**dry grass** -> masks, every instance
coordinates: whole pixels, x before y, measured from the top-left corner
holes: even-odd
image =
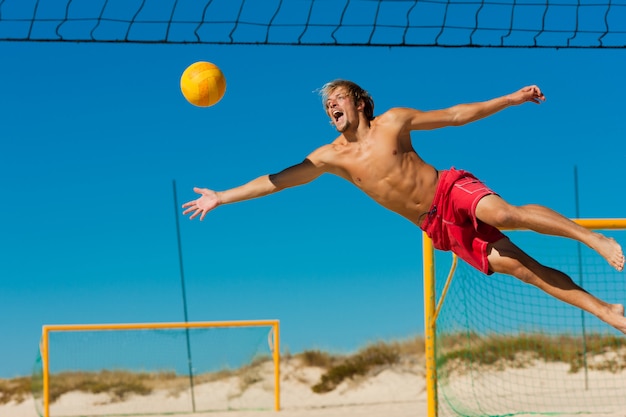
[[[0,404],[5,404],[13,400],[17,402],[23,402],[31,393],[31,377],[17,377],[19,378],[7,379],[0,379]]]
[[[626,339],[611,336],[591,335],[587,337],[585,351],[579,337],[538,335],[496,336],[481,338],[472,334],[457,334],[448,336],[439,341],[438,350],[443,353],[437,358],[437,366],[449,372],[456,371],[461,372],[469,365],[497,369],[528,366],[535,360],[569,363],[571,372],[576,372],[586,365],[588,369],[605,370],[618,373],[626,368]],[[314,392],[321,393],[331,391],[345,380],[366,376],[392,366],[420,364],[424,360],[424,342],[422,338],[414,338],[410,340],[374,343],[351,355],[338,355],[316,350],[307,351],[291,356],[287,354],[284,360],[295,358],[301,366],[322,368],[324,372],[318,382],[311,387]],[[55,401],[66,392],[77,391],[92,393],[108,393],[112,401],[121,401],[131,395],[148,395],[157,389],[166,390],[173,396],[189,388],[189,376],[167,372],[141,373],[119,370],[94,372],[65,372],[52,375],[50,382],[50,401]],[[242,393],[249,386],[262,380],[262,368],[271,358],[259,357],[251,364],[236,370],[225,370],[193,376],[196,385],[233,377],[239,377]],[[0,405],[12,401],[20,402],[31,396],[32,383],[38,383],[38,378],[20,377],[7,380],[0,379]]]
[[[442,353],[437,360],[437,367],[449,366],[451,370],[463,370],[469,362],[474,366],[480,366],[493,369],[522,368],[527,366],[538,360],[549,362],[562,362],[570,365],[570,372],[575,373],[584,368],[586,361],[588,369],[601,370],[608,370],[612,372],[618,372],[626,368],[626,340],[615,336],[591,334],[586,337],[584,345],[582,338],[578,336],[562,335],[526,334],[511,336],[494,335],[486,338],[471,334],[458,334],[448,336],[442,340],[439,346]]]
[[[132,395],[148,395],[157,390],[163,390],[174,396],[188,389],[190,385],[190,379],[188,375],[182,375],[167,371],[159,372],[136,372],[121,370],[104,370],[96,372],[64,372],[52,374],[50,378],[50,402],[53,403],[66,393],[76,391],[95,394],[108,393],[111,402],[122,401]],[[232,377],[239,377],[242,392],[249,386],[262,379],[261,368],[265,363],[271,359],[265,356],[260,356],[250,364],[234,370],[226,369],[194,376],[194,384],[198,385]],[[27,377],[21,377],[10,379],[0,379],[0,404],[5,404],[11,401],[20,402],[31,396],[33,392],[40,393],[42,389],[41,375],[35,378]]]
[[[367,375],[384,367],[390,366],[404,361],[413,362],[424,355],[424,343],[422,338],[415,338],[404,341],[380,342],[369,345],[352,355],[345,356],[333,355],[319,351],[306,351],[298,355],[304,366],[313,366],[325,369],[325,373],[321,377],[319,382],[311,388],[315,393],[325,393],[333,390],[344,380]]]
[[[54,402],[62,395],[67,392],[74,391],[79,391],[96,394],[103,393],[108,393],[111,397],[113,401],[122,401],[131,394],[147,395],[152,392],[150,385],[155,380],[162,381],[166,381],[177,378],[174,373],[137,373],[125,371],[105,371],[99,372],[67,372],[51,375],[50,380],[50,401]]]
[[[325,393],[333,390],[342,382],[346,379],[365,375],[374,368],[387,365],[398,363],[400,359],[399,353],[395,346],[381,343],[370,346],[352,356],[343,359],[337,364],[330,367],[321,377],[320,382],[313,386],[312,390],[317,393]]]

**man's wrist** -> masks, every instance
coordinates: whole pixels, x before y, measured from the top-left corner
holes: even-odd
[[[224,194],[226,192],[220,191],[216,191],[215,193],[217,204],[217,206],[224,204],[225,199]]]

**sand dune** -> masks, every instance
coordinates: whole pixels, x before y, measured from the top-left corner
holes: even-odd
[[[423,372],[417,364],[414,369],[403,367],[392,367],[380,370],[367,377],[359,377],[343,382],[333,391],[322,394],[315,394],[310,387],[319,381],[322,370],[314,367],[304,367],[286,361],[281,368],[281,411],[277,414],[283,417],[349,416],[426,417],[426,401]],[[194,395],[196,410],[202,410],[193,415],[200,417],[254,417],[275,415],[272,373],[269,365],[262,374],[264,378],[244,387],[240,377],[234,376],[195,386]],[[89,394],[81,392],[66,393],[51,405],[51,416],[74,416],[128,414],[157,415],[166,413],[170,416],[190,416],[192,400],[189,390],[176,393],[165,390],[158,390],[147,396],[132,395],[123,401],[114,401],[106,394]],[[19,404],[12,402],[0,407],[0,417],[38,417],[33,399],[29,399]]]
[[[320,368],[302,366],[293,361],[285,361],[281,368],[281,411],[277,414],[273,409],[273,391],[271,365],[260,371],[262,377],[242,384],[242,376],[230,376],[219,380],[196,385],[194,392],[196,411],[193,417],[258,417],[279,415],[285,417],[427,417],[427,410],[423,364],[418,363],[384,367],[365,377],[357,377],[343,382],[333,391],[322,394],[315,394],[310,387],[318,382],[322,372]],[[80,392],[70,392],[61,396],[51,407],[51,416],[89,416],[93,415],[138,414],[149,417],[166,414],[171,417],[190,416],[192,402],[189,390],[175,392],[162,389],[145,396],[135,395],[116,402],[107,394],[88,394]],[[526,369],[512,369],[481,374],[480,379],[468,383],[461,374],[455,380],[455,384],[472,387],[471,394],[484,387],[484,395],[501,395],[503,404],[510,402],[518,405],[529,398],[547,404],[555,401],[557,392],[567,391],[567,398],[579,403],[581,412],[587,408],[589,395],[581,382],[581,374],[569,374],[563,369],[563,377],[558,386],[551,386],[548,382],[529,387],[521,387],[519,393],[499,394],[504,377],[522,373],[540,374],[547,367],[553,366],[555,371],[564,368],[564,364],[547,364],[543,363]],[[38,417],[32,398],[19,404],[11,403],[0,406],[0,417]],[[626,417],[626,405],[623,411],[614,405],[605,409],[594,406],[597,413],[572,413],[571,416]],[[612,386],[624,386],[626,391],[626,375],[590,373],[591,378],[614,378]],[[559,405],[555,403],[554,411],[558,411]],[[558,413],[562,417],[569,414]]]

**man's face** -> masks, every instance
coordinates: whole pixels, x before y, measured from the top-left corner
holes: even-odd
[[[352,97],[349,95],[347,90],[343,87],[338,87],[329,94],[326,103],[326,109],[327,113],[331,119],[331,122],[339,132],[345,132],[353,122],[353,118],[358,116]]]

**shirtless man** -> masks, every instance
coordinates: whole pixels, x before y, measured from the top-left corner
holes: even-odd
[[[425,231],[432,238],[435,249],[451,250],[471,265],[487,274],[497,272],[511,275],[542,290],[558,299],[587,311],[626,334],[626,322],[623,305],[607,303],[590,294],[573,282],[566,274],[541,264],[513,244],[498,228],[525,228],[541,233],[576,239],[598,252],[615,269],[622,272],[625,262],[622,249],[615,240],[582,227],[549,208],[537,205],[512,206],[468,172],[453,169],[440,171],[423,161],[413,148],[410,133],[415,130],[425,130],[462,125],[487,117],[508,107],[528,102],[541,103],[546,99],[538,86],[528,86],[508,95],[481,102],[455,105],[450,108],[426,112],[408,108],[393,108],[374,118],[374,103],[368,93],[353,82],[338,79],[323,86],[321,91],[326,112],[340,134],[334,141],[315,150],[302,162],[273,175],[263,175],[241,186],[218,192],[207,189],[193,188],[201,197],[183,205],[185,215],[203,220],[206,214],[218,206],[264,196],[288,188],[308,183],[324,173],[335,174],[354,184],[381,205],[403,216]]]

